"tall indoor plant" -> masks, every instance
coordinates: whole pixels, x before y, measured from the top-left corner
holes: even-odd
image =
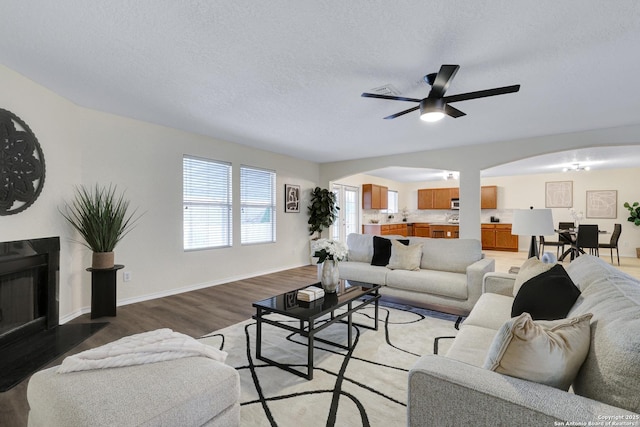
[[[339,208],[337,205],[336,195],[328,189],[321,189],[320,187],[316,187],[311,193],[311,199],[308,207],[309,221],[308,219],[309,231],[312,237],[317,231],[320,237],[323,229],[330,227],[337,217]]]
[[[74,198],[70,203],[65,203],[64,208],[60,211],[63,216],[80,234],[84,241],[84,245],[93,251],[92,268],[99,269],[107,269],[114,267],[114,248],[133,227],[139,218],[136,214],[137,210],[129,211],[129,201],[124,198],[124,193],[116,193],[116,186],[112,185],[105,187],[96,184],[92,189],[82,186],[77,186]]]
[[[629,217],[626,219],[630,222],[634,223],[635,225],[640,227],[640,202],[634,202],[631,204],[625,201],[624,206],[629,212]],[[636,248],[636,253],[638,258],[640,258],[640,248]]]

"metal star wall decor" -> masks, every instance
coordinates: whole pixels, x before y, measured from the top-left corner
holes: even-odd
[[[0,108],[0,215],[7,215],[16,214],[23,211],[33,204],[41,192],[45,178],[45,169],[44,156],[38,140],[26,123],[9,111]]]

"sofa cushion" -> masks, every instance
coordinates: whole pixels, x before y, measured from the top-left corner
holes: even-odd
[[[446,354],[446,357],[453,359],[479,367],[483,366],[487,353],[492,343],[497,331],[493,329],[470,325],[464,325],[460,330],[456,336],[454,341]]]
[[[514,298],[517,295],[520,288],[524,283],[536,276],[551,269],[555,264],[544,263],[535,257],[531,257],[524,262],[520,268],[516,276],[513,288],[513,294]]]
[[[525,312],[529,313],[534,320],[552,320],[565,318],[580,294],[579,290],[574,284],[562,265],[556,264],[550,269],[530,279],[523,284],[514,299],[511,314],[513,318]]]
[[[552,321],[544,321],[534,322],[529,313],[525,313],[506,322],[496,335],[488,352],[484,367],[499,373],[544,384],[564,390],[568,390],[586,357],[590,343],[590,313],[575,318]]]
[[[352,280],[380,285],[386,285],[386,276],[389,271],[386,267],[373,266],[366,262],[357,262],[349,261],[347,262],[340,262],[338,265],[339,275],[341,279]]]
[[[432,270],[465,273],[468,266],[482,259],[482,253],[480,240],[474,239],[439,239],[415,237],[410,237],[410,245],[423,243],[423,253],[420,268]]]
[[[575,393],[640,414],[640,281],[611,266],[605,261],[589,255],[582,255],[570,264],[567,270],[583,291],[568,316],[577,316],[584,313],[593,313],[591,333],[591,346],[586,359],[573,385]]]
[[[389,239],[378,236],[373,236],[373,254],[371,262],[371,265],[380,266],[386,266],[389,262],[391,256],[392,248],[391,240]],[[408,239],[398,239],[399,242],[406,245],[410,244]]]
[[[364,234],[350,233],[347,237],[348,254],[347,258],[349,261],[353,261],[371,263],[373,255],[373,235]]]
[[[420,269],[420,262],[422,255],[422,244],[406,246],[396,240],[391,240],[391,255],[387,268],[394,269],[414,271]]]
[[[464,300],[468,299],[468,287],[466,274],[426,270],[413,271],[399,270],[389,270],[386,277],[388,287],[391,288],[401,289],[414,292],[444,296],[457,299]]]
[[[496,330],[500,329],[505,322],[511,318],[511,312],[513,301],[513,297],[491,293],[482,294],[469,315],[464,321],[463,325],[473,325]]]

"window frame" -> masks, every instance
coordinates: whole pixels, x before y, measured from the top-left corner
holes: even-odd
[[[276,226],[277,199],[276,194],[276,189],[277,175],[275,170],[242,164],[240,167],[240,215],[240,244],[244,246],[252,245],[276,243],[277,239]],[[248,170],[268,173],[270,176],[270,183],[271,187],[270,202],[264,203],[255,203],[246,202],[244,192],[246,188],[243,182],[243,170]],[[270,210],[269,216],[270,218],[270,237],[265,240],[259,240],[245,241],[245,236],[246,224],[243,217],[245,213],[245,209],[252,209],[256,208],[260,209],[265,208]]]

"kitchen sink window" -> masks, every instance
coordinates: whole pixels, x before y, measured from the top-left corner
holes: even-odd
[[[386,209],[386,213],[390,215],[392,214],[396,214],[399,212],[398,209],[398,192],[393,190],[389,190],[388,193],[388,208]]]

